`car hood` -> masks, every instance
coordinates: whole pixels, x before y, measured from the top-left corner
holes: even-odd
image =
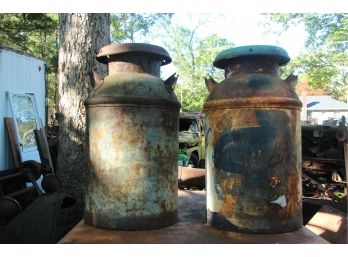
[[[189,145],[187,146],[195,145],[199,143],[199,136],[197,134],[188,132],[186,131],[183,131],[179,132],[179,143],[185,143]]]

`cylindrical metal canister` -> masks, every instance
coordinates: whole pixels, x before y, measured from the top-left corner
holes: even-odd
[[[285,80],[281,80],[278,74],[279,66],[287,63],[290,59],[286,51],[279,47],[263,45],[254,45],[233,48],[220,52],[214,62],[214,66],[225,70],[225,80],[217,84],[212,78],[205,80],[210,93],[204,105],[206,116],[206,167],[207,215],[208,223],[224,230],[255,233],[275,233],[292,231],[298,229],[302,226],[301,150],[300,102],[294,90],[297,80],[296,76],[291,75]]]
[[[102,48],[97,56],[97,60],[108,65],[109,75],[102,81],[96,81],[94,89],[86,101],[87,111],[87,122],[89,137],[89,175],[87,179],[84,220],[86,224],[109,229],[134,230],[158,228],[175,223],[177,219],[177,165],[178,143],[178,120],[180,105],[173,91],[176,80],[175,74],[164,82],[159,78],[161,65],[169,64],[172,60],[166,50],[160,47],[147,44],[133,43],[110,45]]]

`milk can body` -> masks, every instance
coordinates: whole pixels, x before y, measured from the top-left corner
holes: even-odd
[[[96,82],[96,86],[86,102],[89,139],[89,173],[86,191],[86,199],[84,221],[88,224],[99,227],[113,229],[133,230],[158,228],[175,223],[177,219],[177,164],[178,142],[178,118],[180,105],[173,91],[174,77],[169,81],[164,82],[159,78],[160,66],[169,63],[171,59],[166,51],[161,47],[145,44],[122,44],[103,47],[96,59],[109,65],[109,75],[102,81]]]
[[[301,148],[300,102],[294,89],[298,77],[291,75],[285,80],[281,80],[278,74],[278,68],[289,61],[288,55],[282,48],[271,46],[256,45],[233,48],[221,52],[214,61],[214,66],[225,69],[225,80],[218,83],[211,79],[206,81],[210,93],[204,106],[206,117],[206,164],[207,214],[208,223],[225,230],[241,232],[258,233],[275,233],[292,231],[302,227]]]

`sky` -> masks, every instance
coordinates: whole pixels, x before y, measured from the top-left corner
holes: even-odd
[[[174,18],[172,22],[188,26],[198,24],[194,17],[202,13],[207,13],[218,16],[223,13],[223,17],[217,18],[215,22],[210,22],[202,29],[198,31],[204,36],[214,33],[234,43],[238,46],[253,44],[270,44],[280,46],[284,48],[292,58],[296,57],[303,49],[306,34],[304,30],[303,26],[292,27],[288,32],[284,33],[279,37],[268,35],[264,37],[263,32],[258,25],[262,18],[261,13],[282,12],[280,13],[300,12],[319,13],[348,12],[348,5],[345,0],[293,0],[289,1],[273,0],[178,0],[64,0],[55,1],[39,0],[33,0],[29,1],[17,0],[12,0],[4,5],[0,5],[0,12],[105,12],[109,13],[132,12],[144,13],[171,12],[175,14]],[[189,19],[187,14],[192,14],[193,20]]]
[[[252,45],[275,45],[284,48],[292,59],[305,51],[304,47],[307,34],[302,23],[295,26],[293,26],[287,31],[277,35],[273,33],[265,33],[268,29],[261,24],[267,19],[259,13],[211,13],[207,16],[203,14],[195,13],[174,13],[172,20],[172,25],[181,25],[192,30],[201,22],[203,17],[208,18],[208,22],[198,28],[197,32],[200,38],[203,38],[212,34],[216,34],[235,44],[235,46]],[[171,75],[176,70],[172,63],[161,68],[163,77],[165,78]],[[157,40],[150,42],[156,44],[161,44],[161,39],[157,39]]]
[[[225,38],[239,46],[257,44],[267,44],[276,45],[282,47],[288,51],[291,58],[295,57],[303,50],[305,39],[307,34],[302,24],[291,28],[290,30],[284,33],[279,38],[277,35],[265,34],[266,28],[262,26],[261,22],[267,20],[259,13],[251,13],[247,14],[243,13],[221,13],[221,14],[212,14],[212,21],[208,22],[205,26],[198,30],[199,36],[207,36],[214,33],[218,34],[220,37]],[[173,23],[183,24],[184,26],[193,27],[198,23],[199,14],[190,14],[192,15],[178,13],[173,16]]]
[[[288,1],[274,0],[244,0],[240,1],[232,0],[97,0],[61,0],[57,1],[37,0],[32,0],[28,1],[22,0],[10,0],[0,6],[0,11],[5,12],[25,12],[29,11],[36,12],[118,12],[191,12],[199,13],[214,12],[244,13],[259,12],[321,12],[348,12],[348,6],[345,0],[292,0]]]

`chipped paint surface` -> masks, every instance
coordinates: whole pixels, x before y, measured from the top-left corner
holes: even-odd
[[[287,204],[285,195],[281,195],[283,196],[279,196],[276,200],[270,202],[272,203],[280,205],[283,209],[286,205]]]
[[[261,65],[263,61],[259,60],[246,69],[241,66],[235,68],[228,66],[227,78],[218,84],[210,93],[204,106],[204,111],[206,115],[206,139],[207,213],[208,223],[225,230],[258,233],[273,233],[286,232],[299,229],[302,225],[301,190],[301,149],[300,112],[301,104],[296,94],[288,84],[279,78],[277,64],[268,62],[266,67],[259,69],[256,65]],[[249,65],[245,61],[242,65]],[[241,64],[235,63],[230,66]]]
[[[87,119],[89,138],[89,171],[85,201],[85,207],[84,220],[87,224],[102,228],[132,230],[157,228],[175,223],[177,219],[177,167],[179,112],[180,105],[174,93],[167,90],[162,80],[154,75],[159,74],[158,57],[154,60],[144,61],[138,59],[145,58],[137,55],[129,55],[118,62],[116,56],[110,59],[115,64],[109,65],[111,75],[107,76],[100,87],[96,88],[86,102],[87,108]],[[131,62],[128,66],[124,62]],[[132,63],[131,58],[136,58]]]
[[[159,108],[123,107],[97,107],[89,109],[89,117],[93,122],[89,122],[89,134],[90,144],[89,148],[90,168],[89,182],[87,186],[85,220],[88,224],[108,228],[129,228],[156,227],[175,222],[176,218],[177,170],[177,159],[178,113]],[[158,221],[150,219],[158,216],[162,218]]]

